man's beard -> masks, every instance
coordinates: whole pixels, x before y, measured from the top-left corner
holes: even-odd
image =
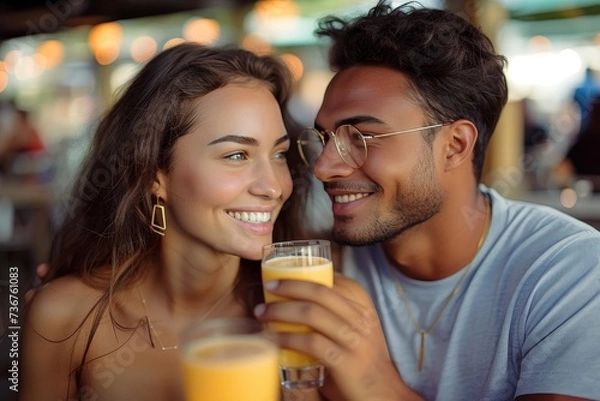
[[[381,205],[374,207],[364,223],[358,226],[359,222],[351,222],[357,218],[347,216],[335,217],[332,236],[335,241],[341,244],[355,246],[363,246],[386,241],[396,237],[408,230],[428,220],[440,211],[443,203],[443,191],[435,180],[434,168],[431,159],[431,154],[427,152],[421,152],[421,161],[412,172],[409,187],[403,190],[397,189],[396,199],[390,211],[381,210]]]

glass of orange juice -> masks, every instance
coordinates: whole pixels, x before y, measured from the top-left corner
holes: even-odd
[[[278,401],[280,397],[280,383],[278,359],[279,347],[264,335],[264,326],[261,322],[248,318],[217,318],[194,323],[181,333],[180,357],[183,370],[183,382],[186,401]]]
[[[295,240],[270,244],[263,247],[262,268],[262,279],[263,283],[271,280],[288,279],[309,281],[332,287],[334,275],[331,255],[330,242],[325,240]],[[307,355],[293,350],[283,349],[280,354],[280,371],[282,387],[287,389],[314,388],[322,386],[324,379],[324,367],[318,361]],[[270,328],[280,332],[307,332],[311,329],[304,325],[280,323],[269,323]],[[264,289],[265,302],[277,302],[287,300]]]

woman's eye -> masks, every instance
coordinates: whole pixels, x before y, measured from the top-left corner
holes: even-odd
[[[243,152],[238,152],[236,153],[230,154],[226,156],[225,155],[225,159],[233,161],[239,161],[246,160],[247,158],[245,153]]]
[[[277,152],[275,155],[275,157],[276,159],[285,160],[287,159],[287,154],[289,150],[282,150],[284,151]]]

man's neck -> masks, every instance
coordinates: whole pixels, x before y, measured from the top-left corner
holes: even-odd
[[[404,274],[412,278],[425,281],[438,280],[451,275],[460,270],[472,261],[480,248],[487,233],[491,217],[491,208],[488,204],[485,196],[478,191],[476,196],[470,199],[462,201],[447,201],[441,211],[429,220],[408,230],[397,237],[384,243],[384,248],[387,258],[393,266]]]

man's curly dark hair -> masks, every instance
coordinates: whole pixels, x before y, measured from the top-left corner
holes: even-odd
[[[329,55],[329,62],[334,71],[343,70],[356,65],[375,65],[389,67],[404,73],[412,85],[411,98],[421,106],[432,123],[466,119],[474,123],[479,133],[474,150],[474,172],[476,179],[480,180],[487,146],[503,108],[507,101],[508,91],[504,70],[506,59],[495,52],[492,42],[479,29],[463,18],[448,11],[423,8],[411,1],[394,9],[386,0],[381,0],[366,15],[347,20],[331,15],[320,20],[316,35],[330,37],[333,43]]]

